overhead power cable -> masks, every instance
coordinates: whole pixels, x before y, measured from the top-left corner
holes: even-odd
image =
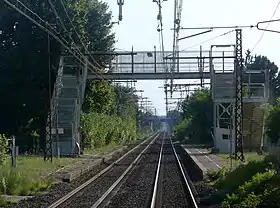
[[[273,14],[270,19],[270,23],[269,21],[268,23],[265,30],[267,30],[270,25],[270,24],[276,13],[280,5],[280,0],[279,0],[273,13]],[[265,32],[266,31],[263,31],[260,37],[256,43],[253,47],[251,51],[251,52],[255,50],[255,49],[258,45],[264,36]]]
[[[249,28],[253,28],[257,26],[255,25],[237,25],[235,26],[216,26],[200,27],[182,27],[179,29],[184,30],[206,30],[221,29],[236,29]],[[173,30],[173,28],[170,29]]]
[[[66,34],[69,34],[69,38],[71,39],[72,43],[74,46],[78,51],[82,57],[86,58],[86,57],[82,52],[77,46],[77,45],[66,27],[63,22],[56,9],[52,1],[50,0],[48,0],[49,4],[50,4],[51,8],[54,13],[56,17],[59,21],[63,29]],[[81,38],[76,30],[72,21],[69,16],[67,11],[64,5],[62,0],[61,0],[62,6],[67,17],[70,22],[70,23],[77,35],[82,45],[86,52],[87,49],[85,45],[81,39]],[[95,63],[100,69],[102,68],[92,56],[91,57],[92,59]],[[87,51],[87,52],[89,55],[91,54]]]
[[[47,22],[45,21],[37,14],[30,9],[24,4],[19,0],[16,0],[16,3],[12,3],[8,0],[4,0],[5,3],[9,6],[14,9],[33,23],[46,32],[51,36],[59,43],[63,46],[79,61],[83,64],[87,64],[84,61],[85,56],[79,57],[80,53],[67,45],[69,45],[68,41],[63,38],[58,37],[59,32],[52,26]],[[88,62],[89,66],[90,66],[89,70],[93,73],[99,78],[103,80],[106,79],[97,71],[94,70],[100,70],[90,62]],[[39,22],[33,18],[29,15],[24,12],[28,11],[37,18],[38,18]],[[24,7],[24,11],[17,7],[18,5],[19,4]]]
[[[97,64],[98,67],[102,68],[99,64],[92,56],[88,50],[86,44],[85,45],[81,37],[77,31],[75,26],[74,26],[73,22],[70,17],[65,5],[63,1],[64,0],[60,0],[62,6],[67,18],[69,21],[73,29],[82,45],[85,50],[87,54],[89,54],[90,57],[95,64]]]
[[[219,35],[206,40],[197,44],[191,46],[181,50],[180,49],[180,53],[182,51],[186,51],[188,49],[201,45],[205,43],[221,37],[229,34],[235,31],[236,30],[231,30],[225,33],[223,33]]]

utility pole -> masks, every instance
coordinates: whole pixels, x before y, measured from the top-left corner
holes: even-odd
[[[18,146],[17,148],[15,142],[15,138],[13,135],[11,139],[8,139],[8,149],[11,156],[11,168],[17,167],[16,166],[16,157],[18,154]]]
[[[236,90],[235,109],[235,135],[236,139],[235,144],[235,156],[236,160],[239,160],[244,161],[243,142],[243,99],[242,78],[243,68],[242,47],[242,30],[240,29],[236,29],[236,47],[235,51],[236,55],[235,62]]]
[[[52,162],[52,155],[53,157],[52,150],[52,98],[51,73],[51,57],[50,40],[50,36],[48,33],[47,53],[48,51],[48,73],[49,97],[48,96],[49,102],[49,114],[47,119],[46,136],[45,148],[44,155],[44,160]]]
[[[167,91],[167,87],[165,84],[164,89],[165,93],[165,97],[166,103],[165,101],[166,109],[166,117],[168,113],[168,100]]]

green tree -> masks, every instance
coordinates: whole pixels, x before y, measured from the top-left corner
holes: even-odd
[[[0,28],[0,57],[1,61],[0,68],[0,111],[1,115],[0,122],[0,131],[9,135],[13,134],[22,139],[16,142],[25,145],[32,146],[33,139],[30,134],[35,131],[39,133],[42,148],[45,137],[45,125],[48,108],[48,57],[47,46],[48,38],[46,32],[36,26],[31,22],[14,10],[5,6],[1,9]],[[90,1],[86,0],[77,1],[71,0],[63,0],[65,7],[72,21],[71,25],[60,1],[55,1],[55,7],[59,15],[70,33],[66,34],[48,3],[41,1],[27,0],[23,2],[44,20],[56,25],[57,30],[67,39],[67,35],[71,34],[75,42],[81,44],[80,39],[81,38],[89,51],[94,51],[99,50],[104,51],[113,49],[115,40],[114,35],[111,31],[112,26],[111,21],[111,13],[108,9],[108,5],[102,1],[98,0],[94,0]],[[62,48],[59,43],[51,38],[52,84],[54,80],[59,58]],[[100,64],[105,64],[109,57],[95,57]],[[73,25],[80,38],[76,34],[72,26]],[[67,44],[72,45],[70,39]]]
[[[210,133],[211,129],[213,126],[213,103],[211,98],[210,89],[198,89],[196,91],[183,101],[182,106],[182,115],[183,121],[178,125],[177,130],[178,132],[180,129],[180,137],[183,138],[182,133],[185,133],[184,137],[189,137],[190,141],[196,143],[211,143],[212,139]]]
[[[268,110],[267,114],[268,114],[267,118],[266,119],[266,131],[267,135],[270,139],[272,143],[277,143],[280,137],[280,130],[278,124],[279,126],[280,118],[280,98],[278,98],[275,105],[274,106],[270,106],[270,108],[265,110]]]
[[[113,86],[111,86],[108,82],[104,81],[96,81],[92,82],[89,82],[86,93],[86,99],[84,105],[85,112],[95,112],[109,114],[113,114],[116,110],[116,101],[115,103],[116,98],[116,94]]]
[[[269,96],[272,96],[272,98],[280,96],[280,78],[278,72],[278,66],[273,62],[269,60],[266,56],[258,55],[253,55],[255,56],[250,55],[251,53],[248,49],[247,51],[247,61],[246,68],[249,70],[260,70],[269,71],[270,81],[270,86],[272,90],[272,94]]]

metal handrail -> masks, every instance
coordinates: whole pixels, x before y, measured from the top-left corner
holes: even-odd
[[[51,110],[51,122],[55,121],[54,120],[54,118],[57,112],[58,100],[59,95],[61,94],[61,90],[63,85],[62,81],[63,73],[63,68],[64,60],[62,55],[60,58],[59,66],[57,74],[57,77],[55,82],[52,96],[51,101],[50,112]]]

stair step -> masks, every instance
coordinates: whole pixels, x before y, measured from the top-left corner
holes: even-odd
[[[62,81],[64,89],[65,88],[70,88],[68,87],[77,88],[79,85],[80,83],[81,82],[76,79],[76,80],[63,79]]]
[[[58,122],[58,127],[61,128],[68,128],[68,129],[72,128],[72,126],[71,122]]]
[[[79,96],[78,90],[75,88],[62,88],[60,96],[62,98],[78,98]]]
[[[64,65],[64,66],[63,70],[64,74],[75,76],[79,75],[79,74],[81,70],[81,68],[77,65]]]
[[[68,99],[64,99],[62,98],[58,100],[58,105],[61,106],[73,106],[74,108],[75,103],[75,99],[70,98]]]
[[[73,121],[74,116],[72,115],[74,114],[65,114],[62,113],[58,114],[58,121]]]

